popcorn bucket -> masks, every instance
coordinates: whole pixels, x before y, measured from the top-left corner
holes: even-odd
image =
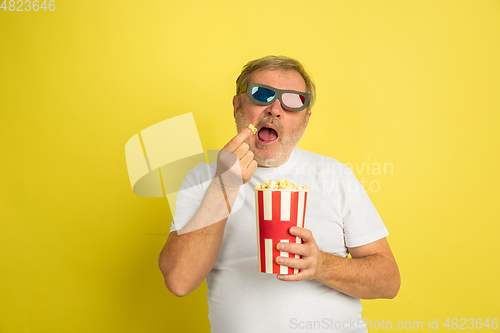
[[[303,239],[289,234],[289,229],[293,226],[304,227],[305,216],[307,197],[307,190],[271,189],[255,189],[256,220],[257,224],[258,256],[260,272],[274,274],[297,274],[299,269],[290,268],[276,263],[276,257],[281,256],[286,257],[293,256],[297,259],[301,256],[279,251],[276,247],[279,242],[297,243],[301,244]]]

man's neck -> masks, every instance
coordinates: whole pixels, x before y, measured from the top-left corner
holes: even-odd
[[[285,164],[290,158],[293,151],[293,149],[288,155],[288,156],[285,161],[278,165],[267,166],[259,164],[259,162],[257,166],[263,168],[273,168],[278,167]]]

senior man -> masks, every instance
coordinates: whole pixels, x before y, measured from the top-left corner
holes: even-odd
[[[349,168],[331,157],[325,157],[296,148],[309,122],[315,98],[315,86],[300,62],[290,58],[269,56],[249,62],[244,68],[237,80],[236,94],[233,99],[234,116],[238,133],[219,153],[217,162],[208,166],[202,163],[189,172],[178,195],[176,213],[167,242],[160,255],[159,263],[167,288],[176,296],[184,296],[197,288],[206,277],[208,289],[209,316],[212,332],[296,332],[298,328],[311,331],[366,332],[366,326],[361,319],[361,299],[392,298],[398,293],[400,282],[398,267],[386,239],[388,232],[366,193]],[[285,177],[298,184],[309,186],[305,228],[293,227],[288,232],[303,239],[303,244],[278,243],[278,250],[302,256],[298,260],[293,256],[276,258],[276,263],[301,270],[298,274],[276,275],[260,273],[258,269],[254,191],[254,184]],[[259,131],[254,136],[247,128],[251,122]]]

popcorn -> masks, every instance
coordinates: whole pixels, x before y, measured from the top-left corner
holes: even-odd
[[[257,128],[255,128],[251,123],[248,128],[250,128],[251,129],[253,134],[256,134],[257,130]]]
[[[292,182],[284,178],[280,179],[282,180],[273,180],[267,179],[264,184],[258,183],[254,186],[256,190],[263,189],[272,189],[277,190],[281,189],[292,190],[308,190],[308,186],[302,186],[302,187],[297,184],[292,184]]]

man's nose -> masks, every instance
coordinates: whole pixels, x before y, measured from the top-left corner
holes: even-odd
[[[282,106],[278,98],[269,106],[268,110],[268,114],[274,117],[278,118],[282,118],[283,110]]]

